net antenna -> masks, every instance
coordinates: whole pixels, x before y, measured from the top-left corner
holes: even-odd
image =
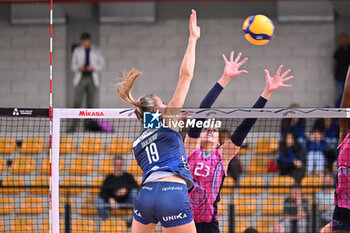
[[[49,165],[50,163],[49,182],[50,186],[49,191],[49,232],[52,233],[52,228],[58,226],[54,225],[53,226],[54,221],[52,221],[54,216],[53,217],[52,202],[52,194],[53,196],[52,189],[53,185],[52,180],[52,170],[51,172],[52,164],[52,140],[53,124],[52,120],[53,110],[53,103],[52,99],[53,99],[52,91],[53,65],[53,12],[53,0],[50,0],[50,65],[49,69],[50,87],[49,108],[49,114],[50,122],[49,129],[50,133],[49,150]]]

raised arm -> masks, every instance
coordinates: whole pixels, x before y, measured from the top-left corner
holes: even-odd
[[[345,84],[342,98],[340,106],[342,108],[350,108],[350,65],[348,69],[348,70]],[[340,119],[339,126],[340,130],[339,131],[340,135],[339,136],[339,143],[341,143],[349,131],[349,126],[350,124],[349,119],[345,118],[341,118],[343,119]]]
[[[234,52],[232,51],[230,55],[230,60],[227,60],[226,56],[223,53],[222,56],[225,62],[225,68],[223,74],[216,84],[212,88],[207,94],[202,101],[199,107],[202,108],[210,108],[214,103],[222,91],[225,86],[234,78],[248,71],[244,70],[238,70],[249,58],[245,58],[241,61],[239,61],[242,55],[240,52],[234,61]],[[202,128],[193,127],[189,129],[184,142],[186,149],[187,154],[191,153],[192,151],[200,146],[200,136]],[[206,119],[200,118],[202,119],[197,119],[197,121],[203,121]]]
[[[230,140],[223,144],[220,148],[222,155],[225,168],[227,170],[230,161],[238,152],[244,140],[253,126],[257,119],[255,118],[247,118],[238,126],[231,136],[231,140]],[[278,69],[274,77],[271,77],[268,70],[265,69],[266,82],[264,90],[259,98],[252,108],[264,108],[265,105],[273,92],[282,87],[291,87],[291,85],[285,84],[283,83],[293,78],[293,76],[286,77],[290,71],[290,68],[281,75],[280,74],[282,70],[283,66],[281,65]]]
[[[197,40],[200,38],[200,29],[197,25],[197,20],[196,11],[192,9],[192,13],[190,17],[189,23],[189,27],[190,35],[187,47],[182,63],[179,74],[179,80],[175,91],[173,96],[171,100],[168,104],[165,110],[165,117],[178,114],[183,106],[190,86],[191,81],[193,77],[195,62],[195,52]]]

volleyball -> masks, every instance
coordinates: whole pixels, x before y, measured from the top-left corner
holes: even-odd
[[[242,28],[244,33],[244,37],[251,43],[255,45],[263,45],[267,44],[270,40],[274,33],[274,25],[272,21],[266,16],[265,15],[257,14],[258,15],[253,15],[248,17],[244,22]]]

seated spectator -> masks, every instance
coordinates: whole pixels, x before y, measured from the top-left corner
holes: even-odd
[[[316,120],[313,126],[313,130],[318,130],[323,133],[326,143],[325,156],[327,160],[327,168],[331,169],[332,164],[337,158],[338,150],[337,152],[338,140],[338,133],[339,135],[338,129],[339,127],[337,119],[327,118],[321,118]]]
[[[137,190],[138,186],[133,176],[125,172],[124,164],[124,160],[120,156],[116,156],[114,162],[114,173],[107,176],[102,184],[101,191],[98,198],[95,202],[95,205],[101,218],[104,220],[109,218],[109,210],[114,209],[123,208],[122,204],[133,204],[136,198],[137,194]]]
[[[282,120],[281,135],[281,137],[284,137],[286,133],[291,132],[297,137],[298,141],[302,147],[303,150],[305,150],[306,146],[306,140],[305,131],[306,123],[305,119],[301,118],[286,118]],[[288,107],[290,108],[299,108],[301,107],[297,104],[293,104]]]
[[[309,136],[308,146],[307,163],[307,172],[310,173],[314,172],[321,173],[324,171],[325,165],[326,160],[324,155],[326,147],[326,143],[323,135],[319,130],[315,129],[316,130],[313,130]]]
[[[324,180],[324,186],[333,186],[330,188],[325,188],[318,193],[317,193],[315,197],[315,201],[317,205],[317,208],[320,214],[320,219],[321,219],[320,223],[322,227],[329,223],[332,219],[334,207],[334,177],[330,174],[329,173],[325,175]]]
[[[302,197],[301,188],[298,186],[294,186],[290,191],[290,197],[287,197],[284,202],[283,213],[283,219],[281,225],[282,225],[285,232],[286,233],[296,232],[301,233],[306,233],[307,231],[307,227],[308,205],[308,201],[303,198]]]
[[[243,172],[243,168],[239,159],[239,154],[237,154],[230,162],[228,166],[228,172],[227,170],[228,175],[234,179],[236,183],[239,183],[239,178],[240,176]],[[227,140],[230,140],[231,133],[230,131],[226,129],[223,129],[219,131],[219,141],[220,145],[224,144]],[[245,139],[241,147],[247,147],[247,144]]]
[[[278,163],[279,171],[280,175],[289,175],[293,177],[298,182],[300,181],[303,175],[303,163],[300,158],[301,158],[301,148],[294,134],[290,132],[286,134],[285,134],[281,142],[280,141],[279,154]]]

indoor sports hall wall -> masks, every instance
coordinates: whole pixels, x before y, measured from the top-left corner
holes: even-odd
[[[238,78],[228,86],[216,106],[223,107],[250,107],[262,91],[264,84],[264,67],[268,68],[273,73],[280,63],[291,69],[296,79],[292,80],[293,88],[275,93],[268,105],[270,107],[284,107],[293,102],[299,103],[303,107],[322,107],[326,105],[333,105],[335,94],[332,70],[332,55],[335,48],[335,23],[280,23],[273,19],[276,24],[276,36],[267,46],[257,47],[249,44],[243,37],[241,26],[244,19],[202,19],[199,11],[199,24],[202,30],[202,35],[198,43],[197,52],[197,61],[194,80],[185,106],[197,106],[208,89],[220,76],[224,67],[220,54],[224,53],[228,54],[230,50],[241,51],[250,58],[244,68],[248,70],[250,74]],[[168,101],[174,90],[177,82],[178,72],[187,41],[188,35],[187,19],[163,19],[154,24],[99,24],[99,36],[100,46],[106,59],[106,67],[102,75],[102,84],[100,90],[100,107],[125,107],[114,93],[114,85],[124,68],[128,69],[134,66],[140,69],[144,75],[137,81],[133,91],[135,98],[152,91]],[[1,28],[0,47],[0,106],[19,106],[48,107],[49,77],[49,29],[47,25],[33,26],[14,26],[5,21],[0,21]],[[54,107],[69,107],[70,98],[66,98],[66,87],[71,85],[71,77],[67,77],[66,70],[70,65],[68,58],[67,25],[55,25],[54,30]]]
[[[229,84],[216,105],[220,107],[250,107],[261,93],[264,87],[264,68],[268,68],[272,73],[277,70],[279,64],[284,64],[287,68],[291,68],[295,79],[290,82],[294,85],[291,89],[275,93],[268,105],[272,107],[284,107],[295,101],[304,107],[322,107],[326,105],[332,105],[334,98],[334,83],[331,68],[335,37],[334,24],[330,23],[281,23],[276,25],[276,37],[266,46],[259,47],[251,45],[244,39],[241,29],[242,20],[233,19],[211,20],[201,20],[199,11],[198,23],[201,28],[201,37],[198,42],[195,75],[186,103],[187,106],[197,106],[207,91],[222,74],[224,65],[221,55],[223,53],[229,54],[230,50],[241,51],[250,59],[243,67],[248,70],[249,74],[238,78]],[[155,25],[100,25],[100,37],[101,47],[106,57],[107,67],[103,75],[103,82],[101,90],[101,106],[106,107],[120,106],[121,102],[117,97],[109,98],[115,94],[113,85],[116,81],[116,77],[121,76],[120,70],[124,68],[130,69],[133,65],[142,71],[144,75],[135,84],[133,92],[136,97],[152,91],[168,101],[172,95],[178,78],[178,72],[187,41],[188,35],[187,20],[167,20],[159,22]]]
[[[17,107],[48,107],[49,99],[49,26],[45,25],[32,25],[14,26],[4,20],[0,21],[0,106]],[[55,77],[53,84],[56,91],[54,98],[54,104],[57,106],[64,106],[65,100],[64,91],[66,83],[65,81],[66,67],[66,26],[55,26],[54,33],[55,37],[54,46],[54,55],[53,60],[55,64],[53,76]]]

